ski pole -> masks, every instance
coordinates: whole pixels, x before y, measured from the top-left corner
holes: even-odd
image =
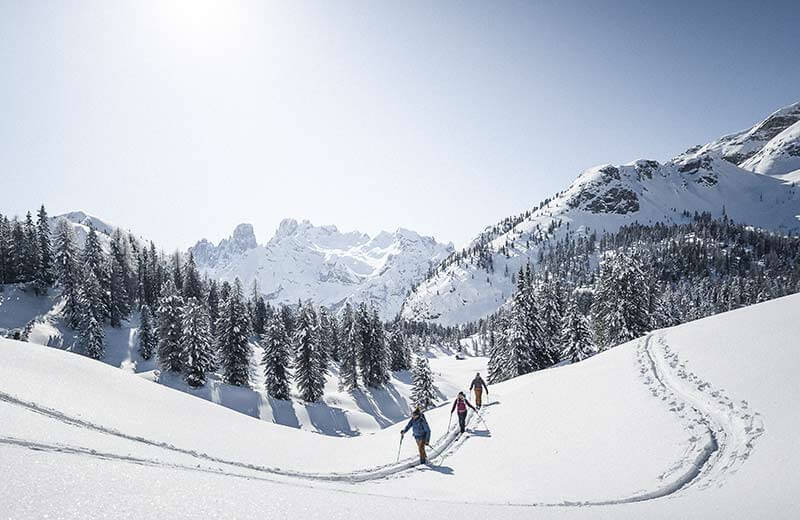
[[[476,412],[476,413],[478,417],[481,422],[485,426],[487,430],[489,430],[489,426],[488,425],[485,421],[482,416],[479,412]]]
[[[447,428],[446,433],[449,433],[450,429],[450,427],[452,420],[452,411],[449,418],[449,419]]]
[[[398,449],[397,458],[397,462],[399,462],[399,458],[400,456],[403,439],[404,439],[404,435],[402,433]]]

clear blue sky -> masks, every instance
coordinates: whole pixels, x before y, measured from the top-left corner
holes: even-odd
[[[254,223],[259,241],[266,241],[283,217],[308,218],[317,223],[370,232],[403,226],[462,245],[486,225],[523,210],[567,186],[581,170],[596,164],[626,162],[642,157],[666,160],[690,146],[748,126],[781,106],[800,100],[800,2],[564,2],[291,2],[135,1],[55,2],[0,1],[0,213],[21,214],[44,201],[53,214],[79,208],[151,238],[167,248],[185,247],[202,237],[217,241],[241,221]]]

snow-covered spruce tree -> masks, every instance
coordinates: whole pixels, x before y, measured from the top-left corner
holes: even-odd
[[[120,327],[122,320],[127,319],[130,313],[129,299],[127,291],[127,271],[121,263],[117,255],[112,254],[110,257],[110,273],[109,296],[110,307],[109,312],[109,319],[112,327]]]
[[[212,334],[216,335],[216,324],[218,320],[220,311],[220,300],[217,281],[213,279],[211,279],[208,285],[208,293],[206,299],[206,304],[208,309],[210,322],[210,327]]]
[[[212,337],[210,332],[207,312],[204,305],[196,298],[190,296],[184,304],[183,319],[183,332],[181,342],[182,350],[181,354],[184,371],[184,379],[189,386],[194,387],[204,386],[206,379],[206,375],[211,369],[213,357]]]
[[[591,339],[591,333],[585,316],[579,312],[578,306],[575,300],[571,300],[569,304],[563,320],[563,326],[561,336],[563,344],[562,358],[575,363],[587,358],[594,354],[594,349]]]
[[[642,267],[641,263],[636,254],[619,254],[605,261],[598,282],[592,309],[594,329],[598,344],[605,349],[631,340],[643,335],[651,329],[651,318],[649,314],[651,284]]]
[[[365,304],[361,302],[355,316],[356,325],[361,337],[360,365],[362,380],[366,387],[377,387],[389,380],[388,367],[388,357],[382,325],[375,311],[370,312]]]
[[[102,310],[100,314],[95,314],[95,318],[102,323],[109,318],[111,305],[110,300],[110,276],[107,260],[99,242],[96,232],[91,224],[85,241],[82,259],[82,267],[84,272],[91,271],[96,278],[99,285],[102,296]]]
[[[340,332],[340,346],[339,351],[340,357],[339,380],[339,388],[351,392],[359,388],[358,382],[359,378],[358,367],[361,348],[361,334],[357,326],[352,306],[349,302],[345,306],[342,317],[342,324]]]
[[[294,377],[302,398],[309,402],[315,402],[321,399],[324,393],[325,377],[327,369],[323,362],[325,358],[319,338],[317,317],[310,302],[301,308],[296,320],[294,338],[295,357],[294,366]]]
[[[171,264],[170,266],[172,279],[178,293],[182,295],[183,287],[183,268],[179,251],[175,251],[171,258]]]
[[[529,332],[526,329],[523,311],[519,306],[518,301],[512,302],[511,315],[506,322],[507,327],[504,332],[504,339],[503,344],[504,350],[500,367],[501,376],[503,380],[526,374],[540,368],[534,359],[534,355]]]
[[[157,338],[155,334],[152,312],[147,304],[143,304],[141,310],[140,325],[138,331],[138,350],[141,357],[146,360],[150,359],[155,355],[158,344]]]
[[[237,277],[230,289],[230,293],[223,305],[217,325],[217,350],[219,363],[221,367],[224,381],[229,384],[246,387],[250,386],[250,362],[251,348],[249,342],[249,336],[250,326],[248,312],[244,299],[241,284]]]
[[[550,275],[540,286],[536,293],[538,321],[541,329],[542,345],[546,358],[539,361],[539,369],[557,363],[561,357],[561,336],[564,313],[560,284]]]
[[[182,275],[183,277],[183,285],[181,289],[184,299],[195,298],[198,302],[203,300],[203,291],[201,279],[194,260],[192,252],[190,251],[186,265],[184,267]]]
[[[321,345],[322,352],[325,357],[325,363],[327,367],[328,362],[331,357],[331,353],[334,347],[333,342],[332,319],[327,309],[323,306],[321,306],[318,313],[319,331],[319,338]]]
[[[103,325],[98,321],[89,313],[87,313],[79,328],[79,337],[81,346],[86,355],[94,359],[101,360],[105,354],[105,335]]]
[[[254,334],[261,335],[265,330],[268,312],[266,303],[263,297],[259,294],[257,297],[253,306],[253,321],[252,326]]]
[[[12,277],[10,272],[11,264],[11,229],[7,218],[0,213],[0,284],[11,283]]]
[[[410,370],[410,352],[402,330],[397,323],[388,339],[390,350],[390,370],[395,371]]]
[[[31,213],[27,211],[24,232],[24,242],[25,258],[23,271],[24,273],[24,281],[31,281],[35,280],[36,275],[39,265],[39,240],[37,231]]]
[[[169,278],[163,287],[158,312],[158,348],[157,352],[159,365],[163,371],[181,372],[183,366],[181,354],[181,343],[183,332],[183,309],[184,303],[183,299],[178,293],[173,281]]]
[[[77,328],[80,321],[80,313],[79,309],[80,303],[80,281],[78,257],[72,226],[65,219],[59,219],[56,224],[55,247],[55,263],[57,279],[61,295],[64,300],[62,315],[67,323],[72,329]]]
[[[412,374],[412,383],[413,385],[411,398],[414,404],[422,410],[430,408],[434,403],[436,399],[433,377],[427,357],[423,354],[417,356]]]
[[[282,305],[280,309],[280,316],[283,321],[286,332],[289,337],[293,337],[295,328],[295,314],[293,310],[290,306],[286,305]],[[299,313],[299,306],[298,311]]]
[[[289,371],[292,349],[291,340],[287,334],[280,315],[274,314],[267,319],[264,333],[261,337],[261,345],[264,351],[262,361],[264,367],[266,392],[269,396],[275,399],[287,400],[290,398]]]
[[[26,281],[26,265],[28,249],[26,245],[25,233],[21,223],[15,218],[11,224],[10,257],[10,263],[9,261],[11,275],[10,282],[22,282]]]
[[[42,205],[37,216],[37,234],[39,255],[38,258],[39,262],[36,270],[35,281],[36,292],[43,295],[53,283],[54,279],[53,266],[53,257],[51,243],[51,235],[49,225],[49,220],[44,205]]]
[[[94,273],[91,269],[87,269],[80,288],[79,309],[80,317],[78,329],[79,344],[86,355],[94,359],[102,359],[105,352],[103,322],[97,317],[104,312],[102,298],[101,289]]]
[[[373,373],[370,378],[377,383],[377,385],[388,383],[391,378],[389,370],[391,358],[389,348],[384,327],[376,309],[373,307],[371,312],[370,323],[372,330],[371,334],[376,361],[373,367]]]

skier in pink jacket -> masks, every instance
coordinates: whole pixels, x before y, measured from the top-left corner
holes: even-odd
[[[461,433],[464,433],[465,429],[466,420],[467,412],[467,407],[471,408],[472,410],[477,412],[476,408],[466,399],[464,392],[459,392],[459,393],[451,409],[451,416],[453,411],[457,411]]]

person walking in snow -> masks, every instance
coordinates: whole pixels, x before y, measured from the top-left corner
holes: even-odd
[[[420,462],[422,464],[426,463],[427,457],[425,446],[429,445],[431,433],[431,431],[426,419],[418,407],[412,412],[412,416],[407,425],[402,429],[400,433],[402,437],[410,428],[412,432],[418,447]]]
[[[467,412],[467,406],[477,413],[476,409],[466,398],[464,392],[459,392],[459,393],[451,409],[451,416],[453,411],[457,411],[460,429],[460,433],[464,433],[465,429]]]
[[[470,390],[474,391],[475,397],[475,403],[478,409],[482,407],[482,391],[485,389],[488,396],[489,391],[487,386],[481,377],[480,373],[477,373],[470,386]]]

